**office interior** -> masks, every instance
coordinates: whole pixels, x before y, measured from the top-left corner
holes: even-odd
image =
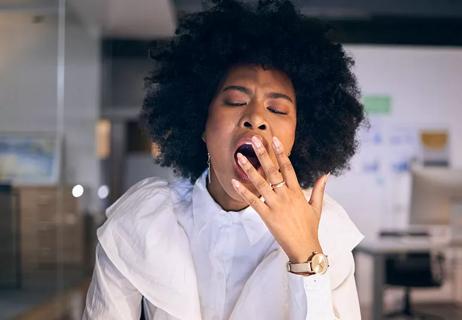
[[[159,167],[154,160],[157,151],[137,122],[143,96],[143,79],[156,64],[149,57],[149,41],[172,37],[179,18],[185,14],[207,8],[211,4],[201,0],[109,0],[98,2],[87,0],[2,0],[0,4],[0,319],[80,319],[92,271],[97,228],[105,222],[105,211],[129,186],[149,175],[175,179],[171,169]],[[342,44],[355,61],[354,68],[370,123],[359,131],[360,144],[348,170],[342,176],[330,178],[326,191],[344,207],[365,237],[355,250],[356,278],[363,319],[377,320],[395,314],[394,319],[414,319],[408,313],[425,313],[440,319],[462,319],[462,38],[462,2],[446,0],[441,1],[293,0],[304,14],[324,20],[333,26],[331,37]]]

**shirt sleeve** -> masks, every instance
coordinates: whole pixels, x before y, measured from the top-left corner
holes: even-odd
[[[316,275],[306,276],[291,274],[294,277],[303,277],[303,283],[307,300],[307,313],[306,320],[320,319],[327,320],[360,320],[361,318],[359,303],[354,274],[354,261],[351,251],[349,255],[351,260],[345,267],[349,268],[348,274],[342,283],[332,289],[331,279],[329,270],[322,275]]]
[[[335,319],[333,311],[331,281],[330,283],[329,269],[327,272],[321,275],[313,275],[307,276],[290,273],[289,277],[301,277],[303,280],[303,285],[306,296],[306,320],[320,319],[327,320],[331,320]]]
[[[138,291],[117,269],[107,256],[99,243],[96,248],[96,256],[95,265],[91,282],[87,293],[86,304],[82,320],[89,320],[122,319],[126,320],[135,319],[140,320],[142,295]]]
[[[342,283],[332,290],[332,299],[334,311],[337,318],[335,319],[348,320],[357,320],[361,319],[360,307],[354,273],[355,273],[355,265],[353,255],[350,251],[348,256],[351,263],[349,264],[350,268],[348,275]]]

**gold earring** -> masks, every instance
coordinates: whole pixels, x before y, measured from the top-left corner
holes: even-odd
[[[206,153],[208,154],[207,166],[208,164],[208,182],[210,185],[211,181],[211,158],[210,153]]]

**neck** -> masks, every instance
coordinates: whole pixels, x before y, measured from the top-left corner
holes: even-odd
[[[219,204],[222,209],[226,211],[240,211],[246,208],[249,205],[242,200],[237,200],[228,195],[218,180],[212,169],[211,180],[210,184],[208,177],[206,180],[206,187],[211,196],[215,202]]]

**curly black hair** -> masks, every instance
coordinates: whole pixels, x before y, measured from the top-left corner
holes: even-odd
[[[320,21],[302,16],[288,0],[264,0],[252,5],[242,3],[235,0],[214,0],[214,6],[205,11],[184,16],[176,31],[176,36],[168,41],[153,42],[150,55],[159,63],[146,79],[146,93],[140,118],[147,128],[153,141],[160,149],[160,156],[155,160],[162,165],[173,167],[178,174],[193,181],[206,169],[207,149],[200,137],[204,130],[209,106],[220,82],[232,66],[243,64],[259,65],[265,68],[274,68],[287,74],[293,83],[297,102],[297,124],[295,141],[290,158],[302,187],[308,187],[322,174],[329,172],[337,176],[346,168],[357,147],[356,131],[365,118],[363,105],[359,102],[359,92],[355,78],[350,69],[354,62],[344,51],[341,45],[330,41],[327,35],[328,27]]]

